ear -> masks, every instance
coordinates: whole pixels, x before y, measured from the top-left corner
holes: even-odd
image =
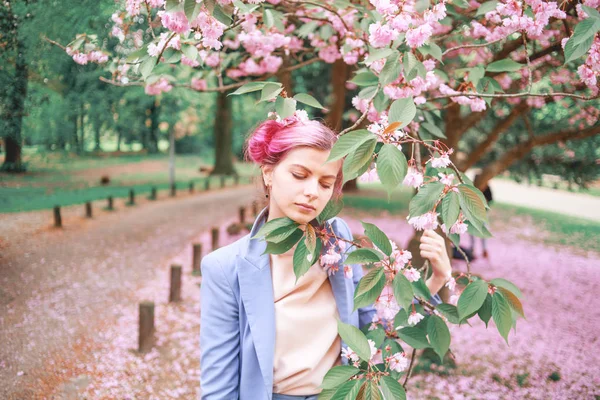
[[[272,182],[273,166],[271,165],[263,165],[262,168],[262,175],[265,186],[268,186],[268,183]]]

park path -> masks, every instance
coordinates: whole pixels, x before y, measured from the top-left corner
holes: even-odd
[[[116,202],[117,212],[99,210],[104,204],[94,203],[94,219],[88,221],[82,217],[82,205],[63,208],[63,230],[51,228],[51,212],[45,211],[0,215],[0,344],[0,398],[35,398],[27,394],[27,388],[39,386],[40,378],[56,362],[56,371],[50,372],[60,374],[59,362],[68,358],[67,349],[86,348],[81,338],[92,334],[103,323],[114,319],[121,306],[126,303],[132,292],[154,278],[157,268],[179,251],[201,232],[236,216],[239,206],[249,206],[256,197],[257,191],[253,184],[196,194],[178,194],[177,198],[164,197],[155,203],[139,198],[140,205],[125,208],[122,198]],[[21,397],[12,397],[18,388]]]
[[[490,184],[493,195],[494,201],[502,203],[526,207],[554,212],[600,222],[600,197],[590,195],[583,193],[575,193],[542,187],[520,184],[510,180],[500,179],[493,179]]]

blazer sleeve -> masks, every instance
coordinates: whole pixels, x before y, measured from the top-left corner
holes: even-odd
[[[201,266],[202,275],[201,294],[200,342],[201,352],[201,399],[207,400],[228,399],[237,399],[239,395],[239,354],[240,350],[239,337],[239,310],[234,293],[217,258],[208,254],[202,259]]]
[[[369,306],[362,307],[358,309],[359,321],[359,328],[370,325],[376,312],[376,310],[373,305],[367,305]],[[360,280],[364,275],[362,266],[359,264],[352,264],[354,288],[355,292]],[[353,237],[351,231],[346,222],[342,219],[338,217],[338,223],[341,227],[341,236],[345,239],[349,240],[353,240]],[[347,251],[347,253],[353,252],[356,246],[351,246]],[[341,270],[340,273],[344,273]]]

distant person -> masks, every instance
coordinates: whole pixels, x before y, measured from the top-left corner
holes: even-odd
[[[487,184],[482,192],[488,204],[491,205],[493,198],[491,188]],[[482,247],[482,254],[483,258],[488,258],[487,243],[487,238],[480,238]],[[470,234],[469,233],[470,241],[470,246],[469,251],[474,257],[475,247],[475,236]],[[475,177],[475,182],[480,178],[480,174]],[[484,226],[489,227],[486,223]]]

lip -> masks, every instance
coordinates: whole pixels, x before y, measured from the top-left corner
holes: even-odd
[[[301,209],[307,211],[314,211],[316,210],[315,207],[309,205],[304,203],[294,203]]]

